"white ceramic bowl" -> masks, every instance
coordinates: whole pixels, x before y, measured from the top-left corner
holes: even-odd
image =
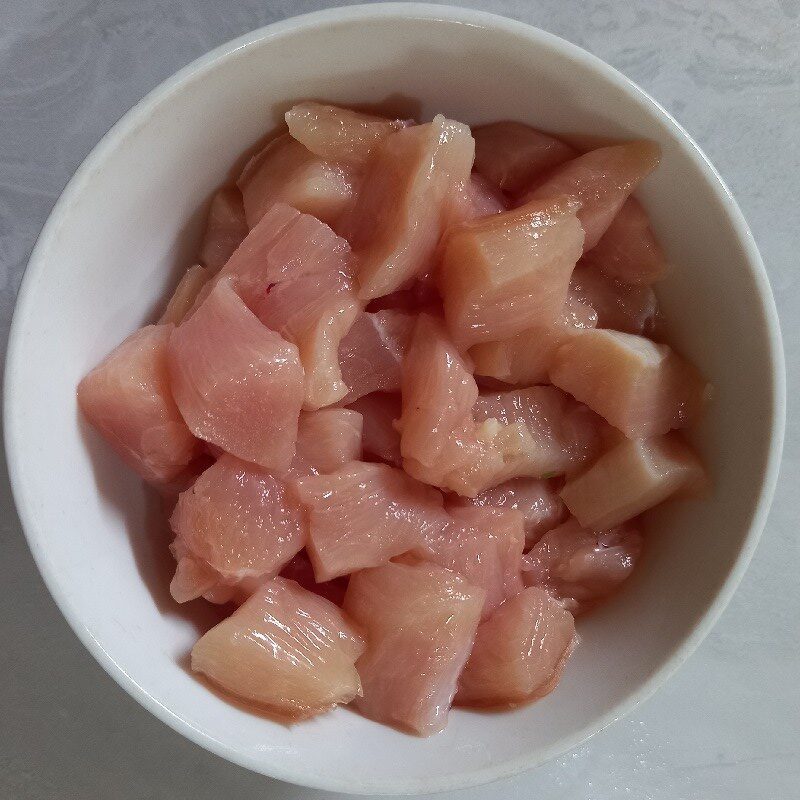
[[[81,640],[115,680],[156,716],[203,747],[248,768],[298,784],[356,793],[412,793],[465,787],[520,772],[569,749],[626,713],[664,682],[712,626],[740,579],[762,529],[776,478],[784,419],[783,363],[777,317],[763,265],[741,213],[717,174],[690,138],[662,108],[618,72],[570,43],[523,24],[472,10],[394,3],[329,10],[271,25],[219,48],[169,79],[128,113],[101,141],[65,189],[38,241],[20,292],[10,340],[6,381],[6,440],[15,497],[32,552],[56,601]],[[659,292],[678,344],[716,385],[716,401],[696,438],[715,479],[710,500],[670,504],[652,522],[643,566],[614,601],[579,624],[583,641],[556,692],[530,707],[503,715],[453,711],[446,732],[427,740],[407,736],[342,709],[289,729],[225,703],[187,673],[185,656],[205,623],[170,603],[166,588],[169,567],[160,556],[167,544],[156,501],[79,420],[74,391],[80,377],[125,336],[152,316],[194,251],[206,201],[247,148],[275,124],[292,101],[312,97],[345,104],[382,101],[389,96],[419,98],[424,117],[440,112],[471,124],[513,117],[553,131],[655,138],[663,147],[663,163],[640,191],[675,268]]]

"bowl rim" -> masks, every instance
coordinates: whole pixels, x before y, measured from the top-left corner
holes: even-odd
[[[394,2],[330,8],[277,21],[221,44],[163,81],[121,117],[92,149],[67,184],[53,208],[35,244],[21,282],[9,332],[3,406],[5,446],[10,483],[20,521],[34,559],[50,593],[64,617],[81,642],[117,684],[157,718],[194,743],[238,765],[276,779],[317,789],[358,794],[413,794],[461,789],[516,775],[571,750],[633,710],[660,688],[692,653],[720,617],[747,568],[764,527],[777,482],[785,428],[786,378],[779,319],[764,264],[743,214],[718,172],[688,133],[656,100],[610,65],[575,44],[527,23],[484,11],[425,3]],[[535,753],[470,772],[429,779],[417,778],[387,783],[376,780],[343,779],[306,773],[277,764],[268,765],[200,731],[153,697],[116,663],[84,624],[69,597],[68,590],[42,553],[44,536],[31,512],[37,500],[25,484],[21,465],[25,459],[24,437],[17,425],[16,377],[25,365],[24,343],[27,324],[34,314],[31,288],[47,267],[47,252],[70,208],[114,149],[141,126],[158,106],[186,84],[244,48],[302,30],[318,29],[334,23],[389,19],[439,20],[495,29],[526,40],[530,46],[546,43],[571,61],[580,63],[626,94],[670,128],[724,207],[752,274],[765,320],[772,379],[771,438],[760,490],[742,548],[712,602],[668,659],[603,717]]]

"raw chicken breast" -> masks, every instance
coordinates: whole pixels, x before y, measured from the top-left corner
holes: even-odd
[[[514,510],[522,514],[526,543],[526,547],[534,544],[547,532],[561,523],[566,515],[566,508],[554,486],[552,481],[530,478],[518,478],[506,482],[485,491],[473,498],[460,498],[457,503],[493,508]]]
[[[471,584],[485,590],[486,596],[481,618],[486,619],[504,599],[522,590],[521,568],[524,542],[523,519],[519,512],[488,507],[451,507],[449,522],[439,530],[430,532],[423,543],[411,551],[414,556],[437,564],[461,575]]]
[[[707,384],[693,366],[674,353],[669,346],[657,344],[644,337],[608,330],[589,330],[565,344],[556,352],[550,372],[552,382],[591,408],[631,438],[645,438],[690,425],[700,416],[708,390]]]
[[[501,192],[479,174],[473,173],[465,185],[459,187],[452,198],[447,216],[446,226],[458,225],[508,210],[508,205]]]
[[[511,121],[502,121],[477,127],[473,131],[475,142],[475,169],[503,190],[513,195],[528,187],[536,178],[577,155],[573,148],[559,140],[522,123]]]
[[[168,324],[143,327],[127,338],[80,382],[77,392],[79,406],[86,419],[98,430],[128,465],[148,482],[165,483],[175,480],[200,452],[200,445],[187,426],[172,396],[167,367],[167,345],[174,326]]]
[[[493,445],[491,439],[481,439],[471,412],[479,391],[465,361],[449,338],[441,321],[422,313],[417,321],[409,350],[402,366],[402,414],[398,426],[401,433],[401,449],[404,469],[419,480],[464,494],[473,496],[489,486],[503,467],[503,453]]]
[[[224,265],[246,236],[249,230],[245,216],[241,192],[235,187],[227,187],[217,191],[212,199],[205,231],[199,254],[200,261],[212,272],[216,272]]]
[[[636,516],[658,504],[682,488],[697,490],[706,487],[707,480],[702,464],[691,448],[675,434],[642,440],[625,440],[599,458],[587,471],[577,477],[569,479],[561,492],[561,496],[570,511],[583,526],[598,529],[612,528]]]
[[[654,142],[643,140],[593,150],[565,163],[532,189],[524,198],[524,203],[565,195],[581,204],[578,217],[585,233],[584,251],[591,250],[607,230],[629,196],[644,177],[648,175],[659,163],[661,152],[660,147]]]
[[[318,583],[315,578],[312,564],[305,550],[301,550],[281,571],[280,576],[298,583],[302,588],[320,595],[338,606],[342,606],[348,584],[348,577],[341,577],[328,581]]]
[[[479,343],[470,348],[469,353],[475,365],[475,374],[494,378],[512,385],[527,386],[548,382],[550,366],[558,348],[586,329],[595,327],[597,323],[597,312],[591,307],[569,297],[556,322],[535,325],[516,335],[499,341]]]
[[[338,356],[340,343],[359,314],[360,308],[350,275],[346,272],[329,269],[306,274],[277,283],[264,293],[253,309],[263,324],[279,333],[287,340],[297,345],[305,376],[304,409],[316,409],[335,403],[347,394],[348,388],[342,377]]]
[[[200,476],[191,488],[181,494],[170,521],[172,529],[188,550],[188,555],[213,569],[222,583],[234,584],[245,578],[258,579],[273,577],[306,543],[307,527],[300,504],[281,481],[270,473],[224,453],[216,462]]]
[[[179,325],[194,306],[200,292],[206,285],[210,276],[209,271],[198,264],[188,268],[178,284],[164,312],[159,320],[158,324],[170,324]]]
[[[642,550],[642,535],[636,523],[627,523],[621,527],[600,531],[583,528],[577,520],[571,519],[543,535],[539,541],[523,558],[523,579],[527,586],[537,586],[544,589],[567,608],[574,615],[582,613],[613,592],[633,571]]]
[[[330,474],[300,478],[295,483],[297,494],[305,507],[310,526],[307,550],[313,564],[317,580],[323,581],[361,569],[384,564],[391,558],[413,548],[447,523],[441,493],[416,481],[401,471],[383,464],[354,462]]]
[[[197,436],[243,459],[267,468],[286,470],[294,454],[298,419],[303,396],[303,372],[296,347],[262,325],[235,293],[227,279],[217,284],[202,305],[170,336],[168,351],[169,374],[176,403],[189,427]]]
[[[237,182],[242,194],[247,223],[251,229],[274,203],[284,203],[317,218],[332,226],[352,207],[356,193],[357,176],[352,166],[319,158],[286,133],[271,142],[249,161]]]
[[[298,346],[305,375],[304,408],[313,409],[332,404],[343,397],[347,390],[342,380],[338,360],[338,346],[360,309],[354,293],[352,278],[353,265],[349,245],[321,221],[282,204],[275,204],[261,219],[223,269],[221,276],[231,276],[239,294],[264,324]]]
[[[204,674],[217,686],[240,699],[254,703],[290,720],[300,720],[323,712],[338,704],[346,704],[361,693],[361,684],[354,663],[364,650],[363,639],[337,606],[314,593],[305,590],[293,581],[274,577],[228,618],[207,632],[194,646],[191,657],[192,670]]]
[[[570,274],[583,249],[583,232],[576,216],[577,205],[560,198],[545,201],[537,201],[517,209],[483,218],[450,231],[445,242],[443,258],[437,277],[449,329],[460,346],[467,347],[478,342],[505,339],[533,326],[555,322],[567,301]]]
[[[506,456],[505,472],[509,478],[526,475],[533,477],[550,477],[572,471],[596,456],[601,445],[600,432],[604,424],[597,415],[553,386],[534,386],[527,389],[480,395],[473,408],[473,417],[479,422],[494,419],[506,426],[522,423],[526,432],[520,442],[519,451],[513,459]]]
[[[578,642],[573,616],[542,589],[530,587],[506,601],[478,629],[471,655],[461,676],[456,701],[459,705],[483,707],[513,707],[539,699],[552,691],[559,682],[566,663]]]
[[[350,408],[360,413],[363,418],[363,449],[366,454],[397,467],[401,466],[402,460],[400,445],[400,435],[394,424],[402,416],[401,399],[398,394],[377,392],[362,397],[350,404]]]
[[[399,288],[428,265],[443,229],[446,201],[453,189],[469,179],[474,153],[474,144],[468,127],[438,115],[431,123],[402,129],[386,137],[378,148],[365,179],[351,222],[349,238],[359,259],[360,298],[368,300],[388,294]]]
[[[637,199],[631,196],[626,201],[598,243],[586,256],[586,260],[592,267],[602,270],[605,274],[630,284],[649,285],[663,278],[667,270],[667,265],[664,252],[653,234],[647,214]]]
[[[401,311],[387,309],[373,313],[364,312],[358,315],[348,332],[341,341],[338,352],[338,357],[343,381],[350,388],[342,403],[348,405],[364,395],[377,391],[390,392],[400,390],[400,365],[409,344],[415,317]]]
[[[597,327],[612,329],[634,334],[652,335],[655,329],[658,317],[658,304],[654,291],[650,286],[628,284],[607,275],[599,270],[582,262],[574,269],[570,282],[571,295],[585,305],[591,307],[597,313]]]
[[[324,159],[347,163],[362,167],[366,165],[377,146],[391,133],[406,126],[404,122],[371,115],[336,106],[312,102],[303,102],[292,107],[285,116],[290,135],[305,146],[312,153]]]
[[[326,408],[300,414],[295,458],[292,463],[292,474],[298,476],[333,472],[351,461],[360,460],[362,455],[362,433],[363,423],[361,414],[354,410],[339,408]]]
[[[363,696],[356,701],[355,706],[367,717],[426,737],[444,729],[459,676],[470,652],[486,594],[451,571],[432,564],[411,565],[391,563],[384,566],[359,572],[352,576],[344,602],[345,612],[364,629],[368,646],[356,663],[363,687]]]

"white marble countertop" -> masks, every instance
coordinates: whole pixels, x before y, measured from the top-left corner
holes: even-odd
[[[788,366],[789,418],[783,467],[775,503],[753,563],[727,611],[700,649],[654,698],[574,752],[524,776],[489,787],[440,797],[444,800],[508,800],[512,798],[612,800],[789,800],[800,796],[800,499],[800,421],[797,397],[800,381],[800,273],[797,258],[800,180],[800,0],[628,0],[624,3],[598,0],[460,0],[465,4],[519,18],[574,41],[620,69],[666,106],[699,142],[733,190],[762,250],[781,314]],[[3,0],[0,29],[0,330],[5,343],[17,288],[33,242],[65,182],[102,134],[137,100],[174,71],[221,42],[277,19],[339,3],[305,0]],[[217,800],[221,797],[321,800],[333,796],[273,782],[227,763],[199,749],[150,716],[112,682],[77,641],[48,596],[27,549],[4,477],[0,489],[0,676],[0,800],[184,800]]]

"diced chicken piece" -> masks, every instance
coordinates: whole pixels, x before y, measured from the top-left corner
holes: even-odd
[[[467,347],[478,342],[497,341],[517,334],[533,326],[555,322],[567,301],[570,274],[583,249],[583,232],[576,216],[577,206],[562,198],[532,203],[512,211],[493,215],[451,230],[446,239],[442,261],[437,277],[449,329],[460,346]]]
[[[245,216],[241,192],[235,187],[227,187],[217,191],[212,199],[203,239],[200,248],[200,260],[211,272],[215,272],[223,266],[247,235],[249,230]]]
[[[389,294],[417,275],[428,265],[443,229],[448,197],[454,188],[468,180],[474,155],[474,144],[468,126],[437,116],[431,123],[407,128],[391,133],[379,146],[365,178],[352,218],[350,240],[359,260],[360,298],[367,300]]]
[[[251,230],[274,203],[284,203],[332,225],[351,209],[356,195],[356,174],[353,168],[345,164],[323,159],[315,155],[288,134],[284,134],[271,142],[248,162],[237,184],[242,193],[246,220]]]
[[[239,298],[227,280],[220,281],[201,306],[170,336],[168,350],[169,375],[176,403],[184,419],[195,435],[243,459],[267,468],[286,470],[294,454],[298,419],[303,396],[303,371],[296,346],[287,342],[278,334],[264,327]]]
[[[552,382],[591,408],[631,438],[645,438],[688,426],[698,418],[708,392],[707,385],[695,368],[675,353],[669,346],[657,344],[644,337],[608,330],[589,330],[565,344],[556,353],[550,372]]]
[[[377,392],[366,395],[351,403],[349,407],[363,415],[363,449],[366,454],[397,467],[401,466],[402,460],[400,445],[400,435],[394,424],[402,416],[401,399],[398,394]]]
[[[326,160],[342,162],[362,167],[366,165],[375,148],[391,133],[406,126],[404,122],[358,112],[341,107],[313,102],[303,102],[292,107],[285,116],[290,135],[305,146],[310,152]]]
[[[344,604],[345,612],[364,630],[368,644],[365,652],[356,663],[363,687],[363,696],[356,701],[356,707],[367,717],[426,737],[444,729],[459,676],[470,652],[486,594],[454,573],[433,564],[410,565],[391,563],[384,566],[359,572],[351,577]]]
[[[387,309],[373,313],[366,312],[359,314],[340,343],[338,356],[342,379],[349,389],[342,403],[348,405],[364,395],[377,391],[392,392],[399,390],[401,381],[400,366],[411,336],[414,320],[412,315],[400,311]]]
[[[441,493],[416,481],[401,471],[383,464],[355,462],[327,475],[300,478],[295,483],[297,494],[306,508],[310,526],[307,550],[313,564],[317,580],[323,581],[364,568],[378,566],[422,542],[447,521]]]
[[[503,190],[513,195],[525,189],[540,176],[577,155],[574,149],[560,140],[519,122],[503,121],[476,127],[473,131],[475,142],[475,169]]]
[[[630,284],[641,285],[649,285],[663,278],[667,270],[667,264],[664,252],[651,229],[647,214],[637,199],[631,196],[626,201],[598,243],[586,256],[587,263],[608,275]]]
[[[209,271],[198,264],[189,267],[179,282],[160,319],[158,324],[170,324],[179,325],[194,306],[200,292],[206,285],[210,276]]]
[[[283,482],[268,472],[225,453],[200,476],[191,488],[181,494],[170,521],[172,529],[194,559],[211,568],[223,584],[235,584],[244,579],[260,579],[272,577],[306,544],[307,528],[301,505],[287,489]]]
[[[461,224],[506,211],[508,207],[507,203],[501,192],[479,174],[473,173],[465,185],[458,188],[452,199],[447,218],[447,226]]]
[[[535,386],[527,389],[480,395],[473,408],[473,416],[479,423],[494,419],[508,427],[521,423],[524,427],[517,453],[507,453],[504,471],[507,477],[550,477],[572,471],[598,454],[601,444],[600,433],[604,423],[597,415],[553,386]]]
[[[277,203],[263,216],[223,268],[221,275],[233,277],[237,291],[249,306],[255,305],[271,285],[320,273],[342,273],[350,277],[353,267],[349,244],[345,240],[335,234],[331,228],[310,215],[301,213],[285,204]]]
[[[125,462],[147,481],[155,483],[168,483],[178,478],[200,451],[200,445],[187,426],[172,396],[167,366],[167,349],[173,325],[157,325],[142,328],[127,338],[80,382],[77,392],[78,403],[85,418],[99,431]]]
[[[706,476],[702,464],[691,448],[675,434],[655,438],[624,441],[603,455],[584,473],[568,480],[561,492],[561,496],[570,511],[583,526],[598,530],[611,528],[635,517],[665,500],[680,489],[695,490],[706,487]]]
[[[460,679],[456,702],[460,705],[483,707],[514,707],[537,700],[550,693],[558,684],[568,659],[578,642],[573,616],[543,590],[531,587],[505,601],[478,629],[472,652]]]
[[[302,588],[319,595],[341,607],[343,603],[348,584],[348,577],[341,577],[328,581],[318,583],[315,578],[312,564],[305,550],[301,550],[281,571],[280,576],[298,583]]]
[[[348,388],[342,377],[339,361],[339,346],[361,310],[352,281],[347,273],[333,270],[326,270],[306,274],[278,283],[268,290],[254,306],[254,311],[263,324],[279,333],[287,340],[297,345],[305,376],[305,389],[303,405],[304,409],[316,409],[335,403],[347,394]]]
[[[424,314],[418,318],[410,347],[402,366],[402,413],[399,425],[404,469],[419,480],[472,496],[491,485],[494,477],[503,468],[503,455],[489,440],[482,440],[471,412],[478,395],[478,389],[465,361],[449,338],[441,321]]]
[[[528,586],[537,586],[544,589],[575,615],[586,611],[615,591],[634,569],[642,550],[642,535],[636,523],[627,523],[621,527],[600,531],[583,528],[577,520],[570,518],[567,522],[547,532],[523,558],[523,579]]]
[[[586,329],[595,327],[597,323],[597,312],[591,307],[569,297],[557,320],[549,324],[535,325],[516,335],[499,341],[478,343],[471,348],[469,353],[475,365],[475,375],[488,376],[512,385],[527,386],[548,382],[550,366],[558,348]]]
[[[626,333],[651,335],[655,329],[658,316],[658,301],[651,286],[628,284],[607,275],[597,269],[582,262],[574,269],[570,282],[571,295],[584,304],[594,309],[597,315],[597,327],[618,330]]]
[[[304,408],[313,409],[332,404],[343,397],[347,389],[341,378],[338,357],[339,344],[360,310],[352,282],[352,260],[349,245],[322,222],[307,214],[302,214],[283,204],[275,204],[262,218],[222,270],[221,279],[229,277],[234,281],[238,293],[264,324],[298,346],[305,375]]]
[[[585,233],[584,252],[591,250],[607,230],[629,196],[640,182],[658,165],[661,153],[660,147],[654,142],[643,140],[593,150],[566,162],[524,197],[524,202],[562,196],[566,195],[581,204],[578,217]]]
[[[470,504],[483,507],[514,510],[521,513],[523,518],[526,546],[530,546],[539,540],[543,534],[560,524],[566,516],[566,508],[551,481],[534,478],[516,478],[485,491],[473,498],[463,498],[456,501],[461,504]]]
[[[336,605],[289,580],[274,577],[228,618],[207,632],[194,646],[191,657],[192,670],[206,675],[214,684],[237,698],[254,703],[280,716],[293,720],[304,719],[326,711],[338,704],[345,704],[361,694],[361,684],[354,663],[364,650],[364,640]]]
[[[522,590],[521,568],[524,542],[523,518],[519,512],[489,507],[465,507],[451,507],[449,523],[438,531],[430,533],[424,542],[411,551],[414,556],[437,564],[461,575],[471,584],[485,589],[486,597],[481,618],[488,618],[497,606],[507,598]]]
[[[361,414],[357,411],[343,408],[326,408],[308,412],[300,412],[296,452],[292,465],[292,473],[298,476],[333,472],[352,461],[360,460],[362,455],[362,436],[363,422]]]

